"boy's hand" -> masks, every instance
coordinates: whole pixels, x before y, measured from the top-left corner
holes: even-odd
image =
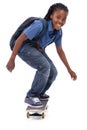
[[[70,69],[69,74],[70,74],[72,79],[75,80],[77,79],[77,76],[75,72],[71,70]]]
[[[6,66],[9,71],[12,72],[13,68],[14,70],[15,64],[15,63],[13,59],[10,59],[7,64]]]

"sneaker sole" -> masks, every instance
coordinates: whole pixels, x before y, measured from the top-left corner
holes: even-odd
[[[39,98],[41,102],[42,101],[48,101],[49,99],[50,98],[42,99],[44,98]]]
[[[27,105],[32,108],[37,108],[35,109],[40,108],[44,107],[42,106],[44,105],[40,106],[34,106],[30,104]]]

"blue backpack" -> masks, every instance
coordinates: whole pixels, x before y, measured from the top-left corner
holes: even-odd
[[[40,20],[41,21],[43,25],[43,29],[42,30],[38,36],[33,39],[37,39],[35,40],[39,39],[42,35],[43,37],[44,32],[45,33],[47,29],[47,24],[46,20],[41,18],[35,17],[30,17],[27,19],[20,25],[11,38],[10,42],[10,46],[12,50],[13,49],[16,39],[19,37],[24,30],[26,28],[32,24],[35,20]]]

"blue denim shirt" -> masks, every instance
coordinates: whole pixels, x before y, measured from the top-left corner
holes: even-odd
[[[53,32],[52,21],[50,20],[48,21],[46,22],[48,22],[48,26],[47,30],[43,36],[42,37],[41,36],[39,40],[40,42],[40,47],[44,48],[45,47],[54,42],[55,42],[56,45],[61,45],[62,35],[62,29],[61,29],[57,31]],[[37,35],[38,37],[38,34],[42,31],[43,27],[42,22],[39,20],[35,20],[32,24],[23,31],[24,34],[28,36],[26,37],[30,38],[28,39],[32,41],[32,39],[36,37]],[[56,36],[56,41],[55,39]]]

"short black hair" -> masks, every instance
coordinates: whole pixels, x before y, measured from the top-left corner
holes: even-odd
[[[61,9],[67,12],[67,14],[69,10],[68,10],[67,6],[63,5],[65,4],[60,3],[56,3],[52,5],[51,5],[49,9],[48,10],[47,14],[45,15],[44,19],[49,20],[50,20],[50,16],[55,10],[60,9]]]

